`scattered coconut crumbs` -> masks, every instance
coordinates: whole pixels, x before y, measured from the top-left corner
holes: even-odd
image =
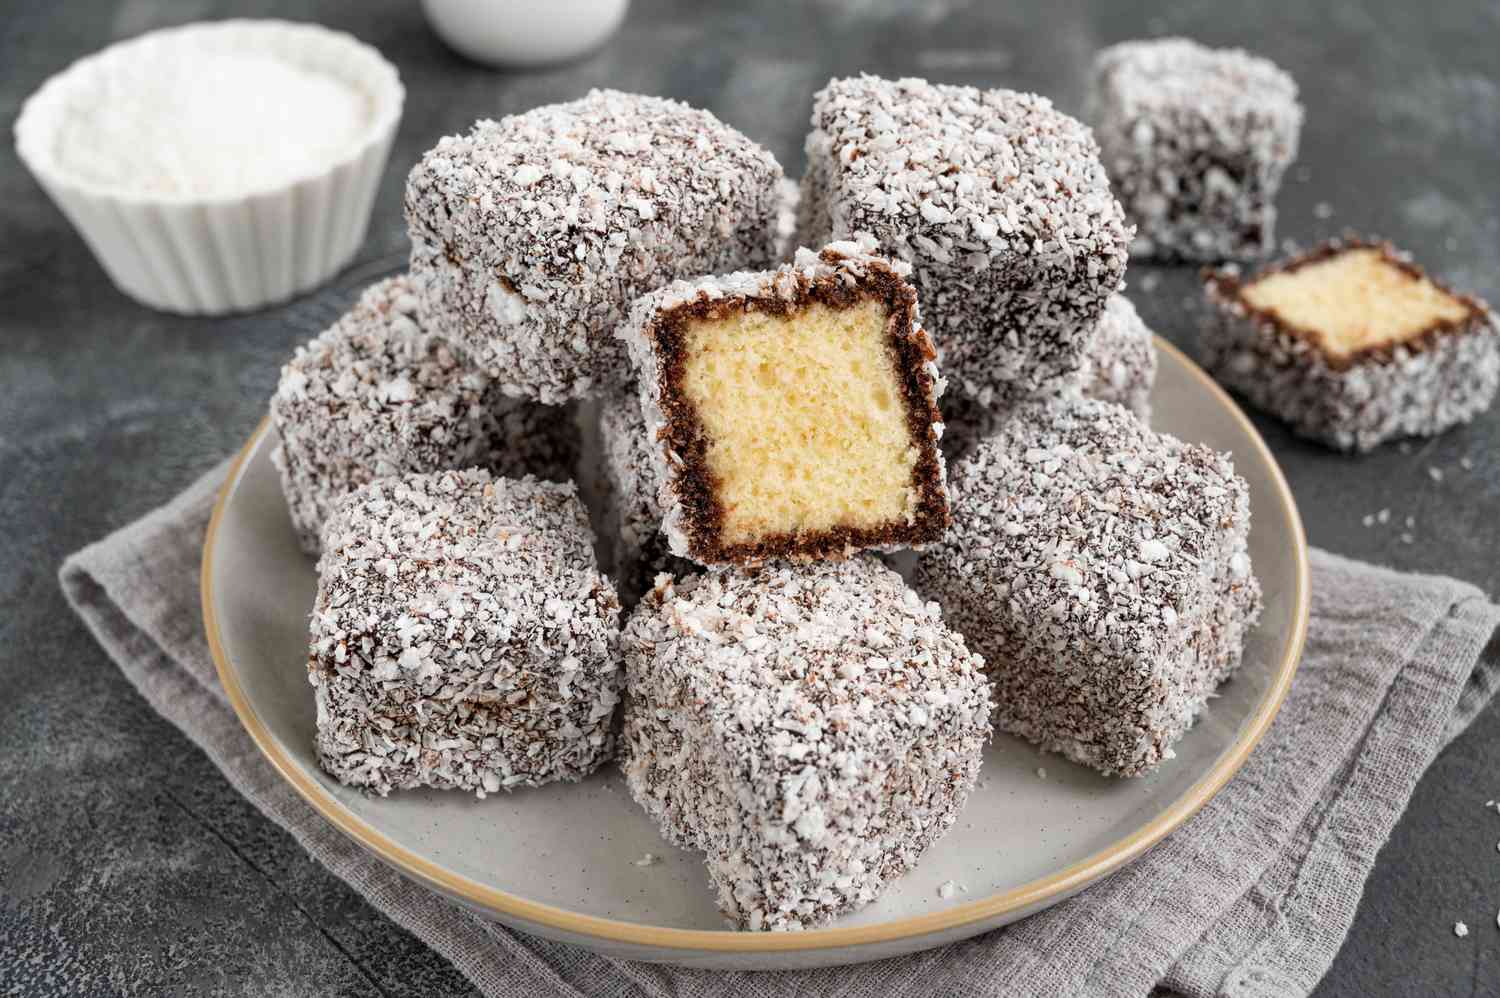
[[[1427,469],[1428,476],[1435,482],[1439,483],[1443,481],[1444,475],[1442,469],[1435,466],[1429,466]]]
[[[1316,218],[1321,219],[1329,219],[1334,213],[1332,205],[1327,202],[1321,201],[1315,204],[1313,211]]]
[[[643,868],[655,865],[660,862],[660,857],[652,853],[647,852],[640,858],[633,861],[633,865]]]
[[[1462,921],[1456,921],[1453,928],[1455,936],[1462,938],[1466,937],[1468,934],[1468,926]]]
[[[942,883],[937,890],[938,896],[943,899],[950,899],[954,896],[956,889],[956,885],[953,880],[949,880]]]

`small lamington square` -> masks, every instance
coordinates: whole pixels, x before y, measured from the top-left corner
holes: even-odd
[[[718,569],[649,592],[629,622],[623,639],[628,685],[621,760],[630,791],[675,845],[703,851],[721,910],[742,928],[773,931],[812,927],[873,900],[951,826],[971,792],[989,734],[989,692],[978,659],[943,622],[936,606],[919,599],[895,573],[867,555],[840,561],[750,570]]]
[[[268,409],[279,438],[271,457],[279,472],[294,528],[305,552],[318,554],[321,527],[343,495],[379,477],[478,466],[516,478],[530,473],[549,480],[567,481],[581,442],[571,409],[548,407],[506,397],[490,378],[463,362],[441,338],[428,334],[405,276],[397,275],[367,288],[352,310],[304,347],[285,365]]]
[[[444,138],[412,169],[404,202],[412,246],[410,272],[427,309],[479,366],[501,380],[508,393],[550,403],[594,395],[629,379],[622,346],[610,335],[636,297],[679,278],[771,265],[776,255],[779,165],[770,153],[709,113],[669,100],[604,90],[581,99],[477,124],[467,135]]]
[[[934,428],[939,381],[931,342],[920,325],[916,294],[905,278],[907,268],[872,255],[870,243],[836,243],[817,254],[799,249],[795,262],[773,270],[680,282],[640,298],[619,334],[628,341],[661,490],[663,527],[673,553],[706,564],[837,557],[864,547],[889,549],[935,542],[948,522],[943,465]]]
[[[475,469],[381,479],[346,496],[325,528],[317,594],[311,617],[309,675],[317,700],[317,751],[323,768],[342,782],[381,793],[418,786],[470,790],[479,794],[585,777],[613,754],[612,720],[623,676],[618,658],[619,603],[612,587],[596,568],[588,519],[572,485],[500,478]]]
[[[1239,664],[1246,630],[1258,616],[1260,600],[1247,549],[1250,515],[1247,490],[1227,456],[1156,433],[1115,403],[1053,399],[1019,410],[995,437],[981,442],[955,477],[954,525],[944,543],[923,555],[917,570],[917,589],[941,604],[947,620],[987,662],[998,727],[1109,775],[1136,776],[1153,770],[1192,723],[1215,688]]]
[[[1265,255],[1274,244],[1275,200],[1285,170],[1296,156],[1303,116],[1294,80],[1271,62],[1238,49],[1211,49],[1183,38],[1126,42],[1104,49],[1095,58],[1087,111],[1116,194],[1137,231],[1131,255],[1169,260],[1253,259]]]
[[[892,81],[866,75],[834,80],[816,95],[799,214],[799,242],[809,247],[868,233],[885,255],[910,263],[945,376],[964,394],[989,403],[1023,398],[1079,366],[1087,339],[1109,296],[1121,287],[1130,236],[1088,129],[1040,96],[1012,91],[938,85],[915,79]]]
[[[1153,335],[1128,298],[1118,293],[1110,298],[1091,338],[1079,370],[1046,387],[1040,395],[1062,396],[1075,394],[1122,405],[1148,425],[1151,413],[1150,398],[1158,365]],[[976,400],[960,397],[944,398],[941,404],[945,427],[941,445],[952,470],[983,439],[994,435],[1017,407],[998,405],[983,406]]]
[[[1485,301],[1452,291],[1429,277],[1408,257],[1389,245],[1352,240],[1334,241],[1268,268],[1248,280],[1224,271],[1206,274],[1205,289],[1212,307],[1199,338],[1205,368],[1261,408],[1285,420],[1298,433],[1341,450],[1366,451],[1391,438],[1435,435],[1488,409],[1500,384],[1500,325]]]
[[[653,586],[656,576],[664,571],[678,576],[697,570],[697,566],[673,555],[662,528],[663,514],[659,495],[661,482],[638,393],[633,386],[612,392],[600,402],[598,425],[604,476],[607,487],[604,500],[606,531],[611,546],[610,555],[611,571],[624,606],[631,607]]]

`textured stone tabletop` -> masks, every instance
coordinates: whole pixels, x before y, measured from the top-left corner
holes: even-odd
[[[226,16],[313,17],[378,46],[401,70],[409,101],[366,245],[353,266],[322,294],[258,314],[224,320],[170,318],[131,303],[114,290],[77,236],[18,163],[8,138],[0,149],[0,739],[0,993],[23,995],[198,994],[333,995],[473,993],[457,971],[367,906],[229,788],[203,756],[141,701],[65,606],[55,576],[63,556],[158,505],[242,442],[261,416],[282,358],[336,315],[363,285],[404,259],[399,195],[406,170],[425,147],[472,122],[608,86],[681,98],[712,110],[771,148],[795,176],[812,92],[833,74],[861,71],[1036,90],[1077,112],[1089,58],[1098,47],[1123,38],[1181,32],[1211,44],[1240,44],[1268,55],[1298,77],[1309,112],[1301,156],[1281,197],[1281,236],[1304,242],[1351,227],[1392,237],[1456,285],[1500,301],[1500,72],[1494,61],[1500,5],[1390,2],[1262,5],[900,0],[808,0],[783,4],[637,0],[622,33],[602,52],[576,65],[530,74],[497,73],[458,61],[431,36],[410,0],[228,3],[221,0],[100,0],[65,4],[14,3],[0,20],[0,113],[7,137],[22,100],[55,70],[109,43],[159,26]],[[1352,932],[1320,996],[1500,994],[1500,815],[1483,804],[1500,796],[1500,713],[1493,708],[1437,760],[1379,859]],[[1402,568],[1449,573],[1500,593],[1500,411],[1440,438],[1348,459],[1291,439],[1275,422],[1256,418],[1291,480],[1314,544]],[[1197,303],[1189,271],[1133,268],[1128,291],[1154,329],[1192,351]],[[1363,525],[1382,508],[1390,522]]]

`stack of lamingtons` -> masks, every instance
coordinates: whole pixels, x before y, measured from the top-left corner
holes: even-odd
[[[321,763],[337,779],[381,793],[424,785],[486,793],[585,777],[617,754],[631,792],[672,842],[703,851],[724,912],[745,929],[812,926],[872,900],[954,822],[973,785],[994,727],[1111,774],[1138,776],[1158,765],[1236,663],[1260,600],[1247,555],[1248,497],[1227,456],[1151,431],[1145,422],[1155,362],[1149,333],[1120,291],[1132,235],[1089,129],[1035,95],[863,77],[832,81],[816,98],[792,253],[781,259],[786,183],[773,156],[711,115],[668,100],[607,92],[477,126],[430,149],[407,180],[410,271],[381,283],[286,366],[271,406],[288,506],[305,548],[321,557],[309,648]],[[603,454],[603,571],[580,492],[580,452]],[[919,550],[913,589],[880,555]]]

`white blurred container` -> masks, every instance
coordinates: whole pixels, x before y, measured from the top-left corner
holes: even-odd
[[[373,200],[404,103],[404,91],[395,68],[374,49],[345,34],[313,25],[278,21],[238,20],[188,25],[154,32],[108,47],[53,76],[25,102],[14,128],[18,155],[86,242],[119,290],[150,307],[183,314],[219,314],[253,309],[284,300],[324,283],[352,259],[366,234]],[[312,172],[275,187],[223,196],[133,192],[106,187],[71,176],[55,162],[55,142],[71,92],[118,58],[162,57],[183,44],[201,51],[274,56],[290,65],[332,76],[369,98],[370,106],[362,136],[351,148]]]
[[[472,60],[497,67],[535,67],[565,61],[584,54],[600,45],[621,26],[630,0],[423,0],[423,9],[432,28],[447,45]]]

